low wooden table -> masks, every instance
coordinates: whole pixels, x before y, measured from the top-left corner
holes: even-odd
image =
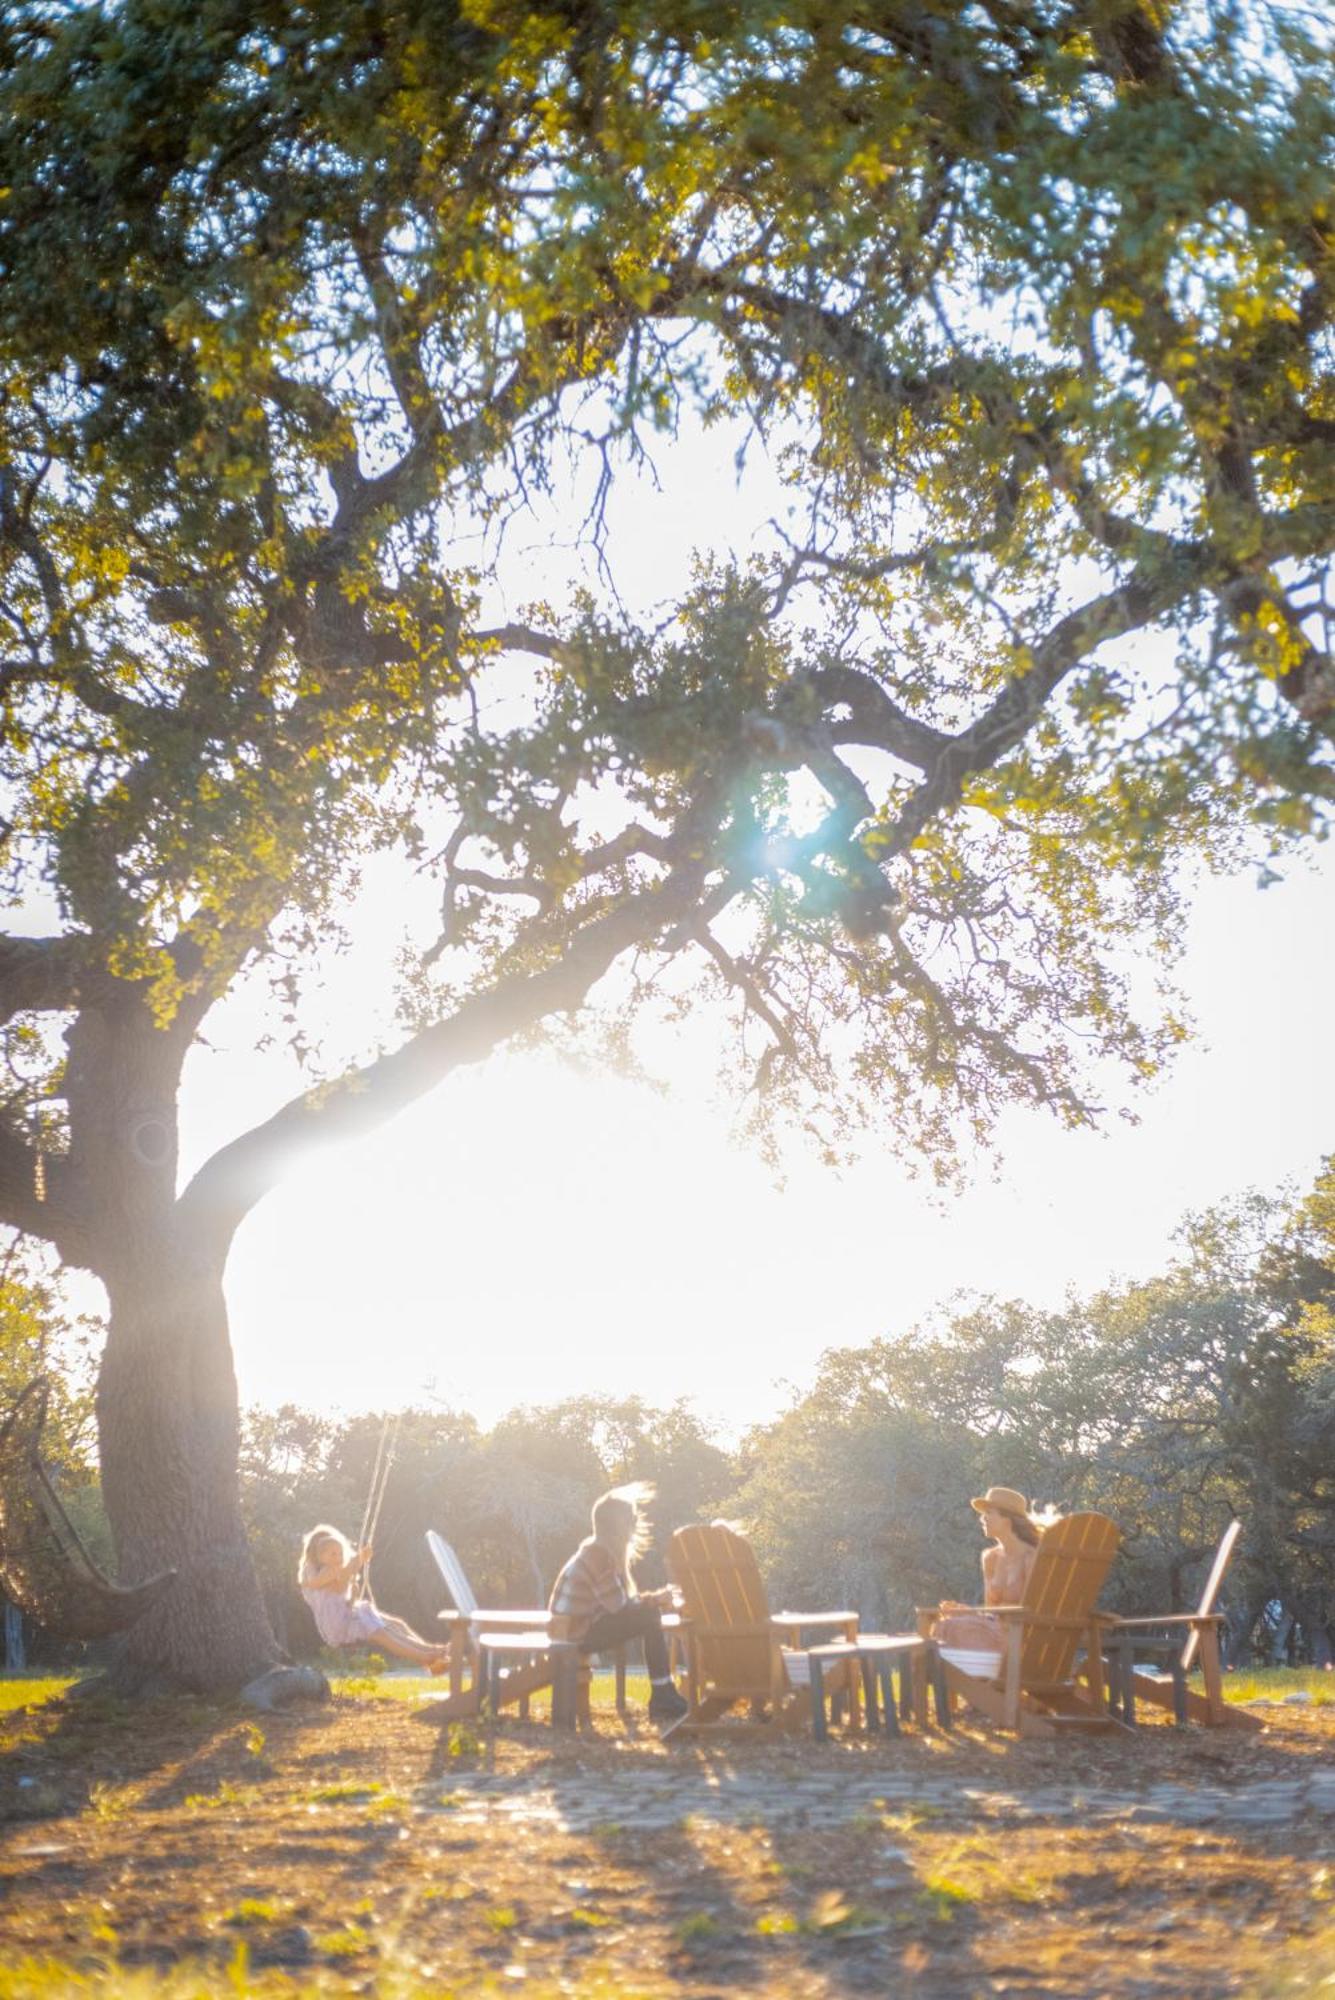
[[[813,1734],[816,1740],[827,1740],[828,1728],[824,1674],[826,1666],[846,1661],[859,1667],[868,1730],[880,1729],[897,1736],[900,1732],[900,1719],[912,1716],[921,1727],[927,1724],[927,1690],[930,1642],[918,1634],[861,1634],[854,1638],[808,1648]],[[899,1673],[899,1693],[896,1701],[892,1674]]]

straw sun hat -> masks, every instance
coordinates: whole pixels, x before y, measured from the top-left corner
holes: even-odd
[[[995,1485],[989,1487],[984,1495],[970,1500],[971,1507],[977,1512],[995,1511],[1007,1516],[1029,1519],[1029,1503],[1024,1495],[1008,1487]]]

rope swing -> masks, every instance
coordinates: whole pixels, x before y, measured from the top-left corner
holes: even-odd
[[[389,1476],[395,1458],[400,1415],[387,1413],[383,1420],[372,1471],[371,1479],[357,1545],[359,1551],[374,1542]],[[370,1558],[362,1566],[355,1602],[370,1600]]]

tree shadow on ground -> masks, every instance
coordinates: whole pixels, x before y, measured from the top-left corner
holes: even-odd
[[[1268,1890],[1247,1871],[1301,1860],[1324,1811],[1317,1794],[1328,1735],[1263,1736],[1151,1722],[1134,1734],[1024,1743],[967,1720],[950,1733],[830,1741],[764,1738],[741,1721],[724,1736],[657,1742],[635,1720],[603,1717],[592,1737],[563,1737],[540,1724],[509,1722],[479,1734],[479,1792],[523,1825],[522,1793],[533,1794],[543,1823],[639,1872],[659,1921],[680,1939],[673,1958],[684,1981],[716,1977],[726,1989],[772,1977],[795,1987],[808,1975],[849,1994],[910,1988],[922,1994],[992,1990],[998,1938],[1039,1926],[1049,1887],[1008,1854],[1027,1835],[1072,1848],[1071,1869],[1049,1877],[1056,1899],[1101,1925],[1145,1923],[1138,1949],[1153,1956],[1174,1924],[1197,1926],[1178,1906],[1190,1852],[1208,1853],[1218,1902],[1207,1915],[1229,1925],[1251,1920]],[[738,1886],[727,1859],[728,1835],[740,1831],[763,1843],[769,1894]],[[496,1748],[507,1743],[527,1752],[523,1765],[500,1766]],[[896,1822],[926,1827],[928,1839],[906,1839]],[[1121,1858],[1102,1873],[1097,1858],[1104,1843]],[[468,1776],[454,1761],[435,1761],[466,1787]],[[1280,1810],[1289,1799],[1300,1823],[1289,1825]],[[1146,1993],[1168,1991],[1147,1973]]]
[[[293,1733],[321,1727],[329,1719],[327,1710],[306,1710],[262,1719],[235,1704],[218,1703],[184,1695],[127,1701],[103,1692],[75,1694],[8,1715],[0,1732],[0,1821],[19,1822],[83,1810],[97,1786],[145,1785],[159,1773],[168,1773],[159,1789],[142,1794],[141,1805],[169,1807],[241,1773],[260,1760],[246,1746],[278,1729],[289,1742]]]

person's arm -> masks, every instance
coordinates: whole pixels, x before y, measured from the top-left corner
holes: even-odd
[[[1005,1593],[1001,1587],[998,1571],[1003,1551],[997,1547],[989,1547],[982,1552],[981,1563],[983,1582],[983,1600],[985,1607],[1006,1601]]]

